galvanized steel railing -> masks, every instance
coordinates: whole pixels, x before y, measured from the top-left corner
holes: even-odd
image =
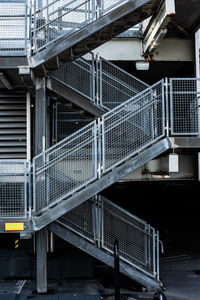
[[[95,83],[96,79],[95,70],[95,63],[94,54],[92,53],[88,53],[83,57],[72,62],[67,64],[61,68],[51,74],[49,77],[57,81],[61,84],[70,88],[87,98],[94,103],[96,103],[96,88]]]
[[[57,203],[65,199],[72,194],[97,178],[97,127],[96,122],[93,122],[71,135],[39,155],[33,158],[33,209],[34,213],[38,214]]]
[[[169,88],[170,110],[170,123],[171,135],[177,135],[181,136],[183,135],[187,136],[194,135],[200,135],[200,79],[194,78],[172,78],[169,82]]]
[[[114,254],[114,244],[116,238],[119,243],[119,248],[120,260],[124,262],[128,265],[134,267],[153,278],[159,280],[159,233],[146,222],[135,216],[113,203],[103,197],[98,197],[98,199],[89,199],[84,203],[58,219],[58,222],[70,230],[98,247],[107,251],[112,255]]]
[[[27,45],[29,25],[28,12],[28,1],[24,0],[0,0],[0,56],[25,56],[27,53]]]
[[[4,219],[5,218],[24,218],[28,217],[30,205],[29,207],[29,200],[32,201],[29,197],[29,189],[28,185],[30,178],[30,169],[29,164],[25,161],[15,160],[17,161],[9,160],[1,160],[0,163],[0,218]]]
[[[99,92],[98,90],[99,98],[99,102],[102,107],[108,110],[112,109],[116,107],[127,100],[133,97],[144,90],[150,86],[122,69],[99,56],[99,62],[97,71]]]
[[[97,19],[122,3],[128,1],[122,0],[104,0],[100,1],[96,0],[45,0],[43,1],[39,0],[35,0],[34,3],[34,18],[33,16],[34,24],[32,33],[33,41],[33,52],[37,52],[45,48],[64,36],[68,36],[74,32]]]
[[[110,110],[136,95],[150,86],[147,84],[115,65],[104,59],[98,56],[95,58],[93,53],[88,53],[83,57],[73,62],[67,64],[60,69],[50,75],[49,77],[57,81],[63,85],[68,87],[87,98],[95,104],[100,106],[106,110]]]
[[[33,179],[34,211],[36,215],[57,203],[66,199],[71,195],[113,168],[117,166],[163,137],[165,128],[164,123],[164,81],[160,82],[105,114],[102,119],[91,123],[62,141],[34,158],[33,163]]]
[[[160,81],[154,85],[135,96],[102,116],[102,166],[103,172],[107,172],[124,161],[125,160],[141,151],[161,138],[165,135],[165,112],[164,89],[164,81]]]
[[[96,121],[92,122],[39,155],[33,159],[33,206],[34,214],[38,215],[61,201],[66,200],[74,193],[84,188],[85,186],[94,181],[113,169],[152,145],[157,141],[168,135],[199,135],[199,85],[200,79],[171,79],[168,87],[163,80],[150,87],[106,113]],[[26,162],[22,161],[0,161],[0,218],[26,217],[31,205],[27,206],[28,192],[27,184],[28,176],[30,182],[30,176]]]

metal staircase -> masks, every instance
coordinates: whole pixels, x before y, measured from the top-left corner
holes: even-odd
[[[38,1],[34,1],[33,13],[33,17],[30,23],[32,23],[32,55],[29,60],[29,65],[34,71],[37,76],[50,73],[59,68],[64,64],[80,57],[116,36],[144,20],[153,14],[159,4],[160,0],[123,0],[111,1],[104,0],[100,1],[92,0],[64,0]]]
[[[56,235],[102,262],[112,267],[114,262],[113,256],[114,254],[114,243],[116,238],[119,242],[120,268],[121,273],[129,277],[145,287],[152,288],[160,288],[159,275],[159,233],[147,223],[139,218],[133,215],[101,196],[97,196],[88,200],[78,207],[72,210],[50,225],[49,229]]]
[[[47,88],[52,92],[62,97],[63,101],[71,102],[74,105],[95,116],[99,117],[111,109],[119,105],[149,87],[149,85],[123,70],[110,62],[99,56],[94,57],[94,53],[89,53],[83,57],[75,61],[64,65],[63,67],[49,75],[47,82]]]
[[[165,135],[165,112],[164,89],[164,81],[160,81],[132,98],[106,113],[96,121],[94,121],[40,154],[33,158],[33,229],[38,230],[42,228],[104,189],[125,176],[140,166],[164,152],[171,147],[168,139]]]

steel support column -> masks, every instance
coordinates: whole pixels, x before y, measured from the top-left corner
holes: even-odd
[[[35,94],[35,140],[34,151],[35,155],[37,155],[46,149],[47,117],[47,108],[46,85],[46,81],[44,77],[40,78],[36,78],[35,83],[35,89],[36,87]],[[44,228],[36,233],[36,256],[37,260],[36,264],[37,284],[37,293],[47,293],[47,232],[45,228]]]
[[[36,233],[36,248],[37,266],[36,264],[37,270],[37,292],[40,293],[46,293],[47,291],[47,232],[45,228]]]

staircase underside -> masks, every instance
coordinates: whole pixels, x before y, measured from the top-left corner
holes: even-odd
[[[105,43],[114,37],[127,30],[152,15],[159,4],[160,0],[129,0],[129,1],[119,6],[100,18],[68,36],[64,36],[59,40],[47,48],[36,54],[29,59],[29,65],[33,70],[36,76],[41,76],[46,75],[56,70],[66,63],[74,60],[80,57]]]
[[[45,211],[41,216],[33,217],[33,230],[36,231],[41,229],[74,208],[103,190],[110,186],[149,161],[153,159],[166,151],[171,148],[171,144],[168,138],[164,138],[163,140],[159,141],[150,147],[127,161],[102,177],[87,186],[83,187],[84,188],[58,203],[53,207]]]
[[[71,103],[77,107],[81,108],[86,114],[86,112],[93,116],[98,117],[102,116],[105,112],[104,110],[94,104],[88,99],[81,95],[77,93],[73,90],[63,85],[57,81],[53,79],[48,79],[47,82],[47,88],[52,92],[57,95],[58,95],[64,100]],[[60,101],[63,102],[65,101]]]
[[[69,230],[58,223],[54,222],[54,223],[50,224],[49,228],[54,234],[63,239],[74,246],[87,253],[96,259],[100,260],[101,261],[111,267],[115,266],[114,265],[114,260],[113,256],[109,253],[104,251],[80,237],[73,233]],[[125,275],[132,279],[143,286],[149,288],[158,288],[160,287],[160,283],[158,281],[151,278],[131,266],[128,265],[122,261],[120,261],[120,272]]]

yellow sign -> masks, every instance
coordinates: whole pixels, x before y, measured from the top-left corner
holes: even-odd
[[[13,223],[14,222],[10,223],[5,223],[5,231],[24,231],[24,224],[23,222],[19,222]]]

